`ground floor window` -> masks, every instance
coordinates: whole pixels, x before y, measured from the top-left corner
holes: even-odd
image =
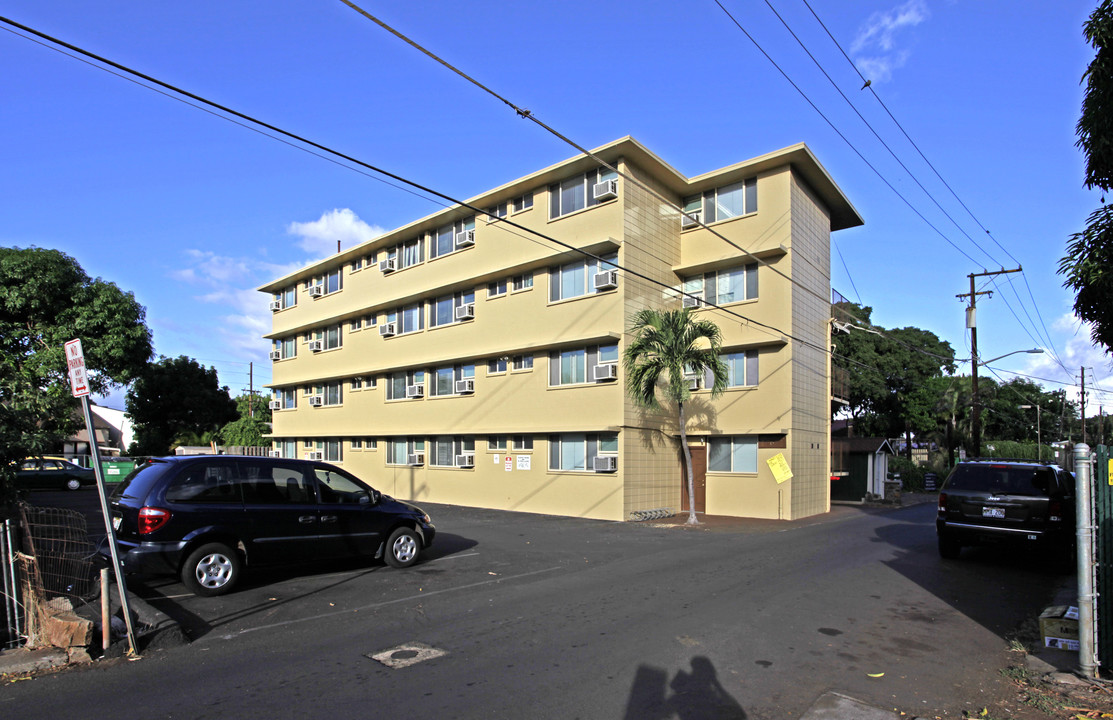
[[[758,441],[756,436],[733,436],[711,438],[708,442],[708,470],[713,472],[758,473]]]
[[[616,454],[618,445],[617,434],[590,434],[569,433],[549,436],[549,469],[569,471],[595,471],[596,457]]]

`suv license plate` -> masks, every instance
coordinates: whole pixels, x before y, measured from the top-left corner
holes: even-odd
[[[991,518],[1004,519],[1005,517],[1005,508],[983,507],[983,517]]]
[[[118,531],[122,524],[122,516],[115,516],[112,520],[113,531]]]

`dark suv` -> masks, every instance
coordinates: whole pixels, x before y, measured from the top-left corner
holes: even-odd
[[[153,459],[130,474],[114,491],[110,503],[120,561],[125,571],[140,574],[177,574],[188,588],[198,595],[220,595],[232,589],[245,566],[288,564],[360,555],[382,558],[393,567],[412,566],[421,550],[430,546],[436,533],[428,515],[415,506],[389,498],[339,468],[325,463],[265,457],[184,456]],[[111,557],[106,539],[100,546],[101,557]]]
[[[1067,556],[1072,552],[1075,533],[1075,497],[1074,476],[1055,465],[1029,460],[982,459],[958,463],[940,490],[936,523],[940,556],[947,558],[957,558],[963,546],[996,543],[1017,543],[1058,551]]]

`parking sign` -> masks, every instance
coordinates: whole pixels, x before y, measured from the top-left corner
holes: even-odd
[[[90,395],[87,379],[82,347],[80,339],[76,339],[65,343],[65,351],[72,394],[76,398]]]

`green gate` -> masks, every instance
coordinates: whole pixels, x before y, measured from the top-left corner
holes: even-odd
[[[1113,483],[1113,476],[1110,472],[1110,455],[1108,446],[1100,445],[1094,449],[1093,478],[1094,538],[1095,586],[1095,622],[1097,629],[1098,659],[1101,667],[1113,669]]]

